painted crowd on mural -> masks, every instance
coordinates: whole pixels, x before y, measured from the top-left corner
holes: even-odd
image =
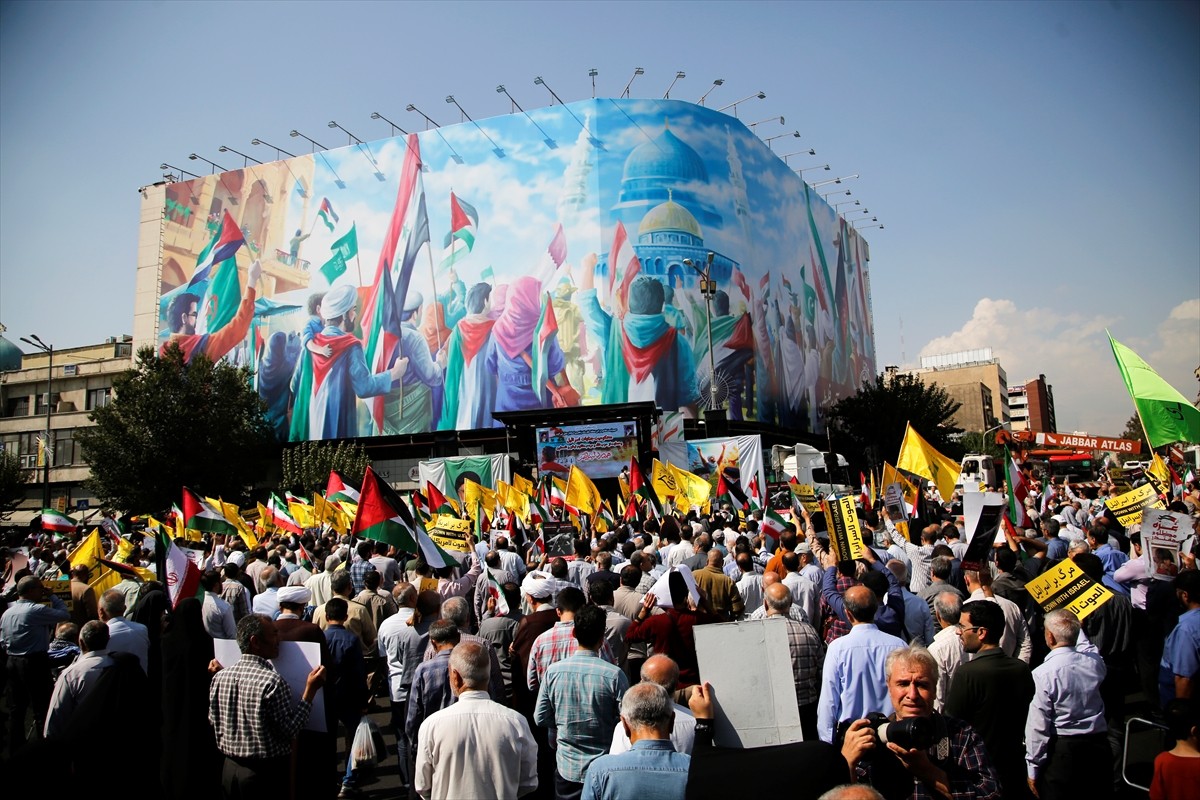
[[[170,185],[165,212],[159,346],[177,342],[188,359],[199,353],[249,367],[279,437],[293,441],[497,427],[496,412],[651,400],[665,411],[693,415],[715,396],[735,419],[756,420],[810,432],[824,431],[823,409],[875,374],[866,243],[793,168],[732,117],[683,102],[594,100],[328,151]],[[703,292],[706,274],[717,291]]]

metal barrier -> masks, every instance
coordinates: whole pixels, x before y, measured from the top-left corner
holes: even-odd
[[[1127,720],[1125,728],[1125,738],[1122,756],[1122,779],[1128,785],[1148,792],[1153,775],[1153,761],[1158,754],[1174,746],[1174,741],[1170,739],[1167,726],[1149,719],[1133,717]]]

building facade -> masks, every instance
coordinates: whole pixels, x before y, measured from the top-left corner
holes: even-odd
[[[1012,425],[1010,430],[1017,431],[1029,430],[1037,432],[1057,432],[1052,386],[1047,383],[1044,373],[1026,383],[1010,387],[1008,393]]]
[[[1008,426],[1012,421],[1006,372],[990,348],[977,349],[922,357],[920,368],[911,372],[925,382],[939,385],[962,406],[954,417],[954,423],[967,432],[982,432],[1001,425]]]
[[[47,383],[50,370],[49,423],[49,479],[51,507],[67,513],[96,507],[96,500],[82,488],[91,471],[83,459],[75,435],[78,430],[93,425],[88,418],[91,411],[112,401],[114,378],[132,366],[132,336],[110,337],[103,343],[54,351],[52,371],[49,357],[46,353],[22,354],[20,362],[3,364],[11,369],[0,371],[0,449],[16,454],[30,477],[25,489],[25,498],[5,524],[19,526],[27,524],[42,509],[45,487],[42,444],[47,426]]]

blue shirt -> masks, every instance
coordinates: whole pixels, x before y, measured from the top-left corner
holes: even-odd
[[[893,709],[885,677],[885,663],[889,652],[907,646],[902,639],[880,631],[873,623],[856,624],[847,635],[838,638],[829,644],[823,669],[821,690],[818,706],[818,735],[824,741],[833,742],[836,726],[842,721],[863,718],[869,711],[891,715]]]
[[[572,655],[551,665],[546,671],[538,694],[534,715],[534,722],[542,727],[555,728],[557,737],[556,766],[558,772],[565,780],[581,783],[590,763],[607,752],[611,744],[613,730],[619,718],[619,703],[629,685],[623,670],[599,657],[596,651],[581,649]]]
[[[70,616],[62,600],[56,596],[51,595],[52,608],[27,600],[17,600],[0,616],[0,639],[9,655],[23,655],[47,654],[51,638],[52,627],[58,623],[69,620]]]
[[[1160,698],[1164,707],[1168,701],[1175,698],[1174,676],[1196,679],[1200,669],[1200,608],[1189,610],[1180,616],[1177,625],[1167,638],[1164,647],[1163,657],[1160,663]]]
[[[690,759],[689,755],[676,752],[669,739],[643,739],[634,743],[629,751],[615,755],[606,755],[596,759],[587,769],[581,800],[650,800],[654,798],[679,798],[685,795]]]
[[[1046,557],[1047,561],[1060,560],[1067,557],[1068,547],[1068,543],[1061,536],[1050,539],[1046,539],[1047,545],[1047,553]]]
[[[1099,687],[1106,674],[1106,667],[1096,648],[1089,643],[1085,643],[1073,647],[1060,647],[1050,650],[1042,664],[1033,670],[1034,696],[1026,721],[1026,758],[1029,778],[1036,778],[1048,760],[1051,740],[1055,736],[1078,736],[1108,731]]]
[[[1111,575],[1130,558],[1126,554],[1108,544],[1104,544],[1093,552],[1102,562],[1105,569],[1106,575]]]

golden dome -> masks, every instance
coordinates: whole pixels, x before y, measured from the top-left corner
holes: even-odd
[[[673,201],[670,190],[667,201],[651,209],[643,218],[639,226],[639,234],[646,234],[656,231],[674,230],[686,232],[698,238],[703,238],[699,224],[693,215],[684,207]]]

